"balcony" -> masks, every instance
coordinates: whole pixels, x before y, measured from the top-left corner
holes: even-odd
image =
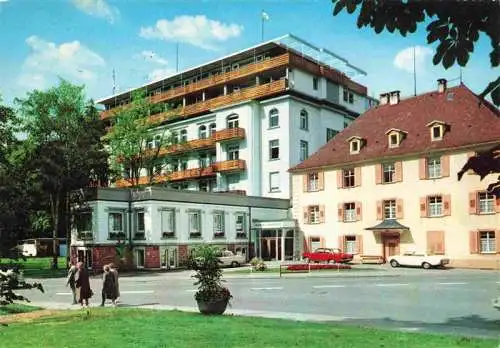
[[[250,76],[254,74],[276,68],[281,66],[285,66],[289,64],[289,58],[290,54],[288,53],[260,62],[246,65],[236,70],[212,76],[184,86],[180,86],[150,97],[150,101],[153,103],[157,103],[180,97],[186,94],[199,91],[231,81]],[[116,113],[127,107],[127,105],[125,105],[101,112],[101,119],[106,119],[112,117]]]
[[[241,140],[245,138],[245,129],[241,128],[228,128],[216,132],[215,135],[215,141],[217,142],[221,142],[230,140],[234,140],[238,139]]]
[[[215,141],[216,141],[214,137],[208,137],[210,138],[192,140],[184,143],[178,144],[174,144],[160,150],[159,155],[164,155],[178,153],[193,151],[202,150],[210,148],[215,148]]]
[[[220,162],[216,162],[213,166],[215,172],[228,172],[245,170],[246,165],[244,160],[239,159],[237,160],[229,160]]]

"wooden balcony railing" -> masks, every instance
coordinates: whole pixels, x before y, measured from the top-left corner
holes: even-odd
[[[198,91],[242,78],[250,76],[257,73],[289,64],[289,53],[288,53],[260,62],[246,65],[236,70],[212,76],[184,86],[180,86],[150,97],[150,101],[153,103],[157,103],[180,97],[187,94]],[[128,106],[126,105],[101,112],[101,119],[105,119],[113,116],[117,112]]]
[[[159,150],[158,155],[159,156],[177,153],[200,150],[204,149],[213,148],[215,147],[215,137],[208,137],[210,138],[192,140],[184,143],[170,145]],[[153,149],[148,151],[150,151],[154,154],[157,149]]]
[[[238,160],[229,160],[220,162],[216,162],[213,166],[215,171],[218,172],[222,172],[235,171],[244,170],[246,166],[245,161],[240,159]]]
[[[201,178],[215,175],[215,170],[214,166],[211,166],[203,168],[195,168],[189,169],[182,171],[176,171],[169,174],[160,175],[154,177],[152,182],[150,184],[148,176],[143,176],[139,178],[139,185],[156,184],[164,182],[172,181],[176,181]],[[131,186],[130,182],[124,179],[121,179],[115,182],[115,187],[129,187]]]
[[[215,137],[215,141],[218,142],[229,140],[238,139],[244,139],[245,137],[245,129],[241,128],[228,128],[216,132]]]

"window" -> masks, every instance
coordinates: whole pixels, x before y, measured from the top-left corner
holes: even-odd
[[[209,129],[210,136],[214,136],[216,132],[216,125],[217,124],[214,123],[210,124]]]
[[[146,142],[146,149],[153,149],[154,147],[154,139],[152,138],[148,138]]]
[[[214,212],[213,219],[214,236],[217,237],[223,237],[225,233],[224,226],[224,212],[222,211],[216,211],[218,212]]]
[[[228,160],[238,160],[239,158],[239,145],[237,144],[229,144],[227,147],[228,156]]]
[[[344,122],[343,125],[343,127],[344,129],[348,127],[349,125],[349,123],[348,122]]]
[[[441,140],[442,138],[442,131],[443,127],[440,125],[436,125],[431,128],[432,135],[432,140]]]
[[[432,217],[442,216],[443,214],[443,210],[442,197],[440,196],[432,196],[428,198],[429,208],[429,216]]]
[[[186,171],[188,166],[188,164],[187,159],[179,159],[177,162],[177,170],[180,171]]]
[[[343,91],[343,101],[347,102],[348,100],[348,90],[344,88]]]
[[[311,206],[308,208],[309,218],[309,223],[312,224],[316,224],[320,223],[320,210],[318,205],[313,205],[315,206]]]
[[[78,233],[92,231],[92,212],[80,212],[75,215],[75,223],[76,229]]]
[[[136,232],[144,232],[145,230],[145,215],[144,211],[137,211],[136,214]]]
[[[172,140],[172,144],[178,144],[179,142],[179,134],[176,132],[172,132],[171,136]]]
[[[433,158],[429,158],[427,161],[427,177],[431,179],[434,178],[440,178],[442,174],[441,173],[441,161],[440,157],[435,157]]]
[[[308,191],[318,191],[319,189],[319,173],[315,172],[317,173],[312,173],[308,174]]]
[[[398,147],[399,145],[399,134],[395,133],[389,135],[389,147],[393,148],[394,147]]]
[[[326,131],[326,142],[327,142],[334,138],[339,132],[339,131],[329,128],[327,128]]]
[[[210,166],[211,164],[211,160],[210,155],[206,154],[201,154],[199,158],[199,167],[202,168],[206,168]]]
[[[351,154],[354,154],[359,153],[360,149],[360,144],[359,140],[351,140],[350,145],[350,150]]]
[[[396,219],[396,201],[394,200],[386,200],[383,202],[384,212],[384,219]]]
[[[343,101],[352,104],[354,103],[354,94],[347,89],[345,87],[343,90]]]
[[[123,225],[123,213],[114,212],[113,213],[109,213],[109,231],[115,233],[124,232]]]
[[[356,210],[355,203],[345,203],[344,206],[344,221],[347,222],[351,222],[356,221]]]
[[[241,214],[241,213],[236,215],[236,237],[239,238],[244,238],[246,237],[245,226],[245,214]]]
[[[190,237],[201,237],[201,226],[200,211],[190,211],[188,214],[188,221]]]
[[[349,98],[349,103],[352,104],[354,103],[354,94],[351,92],[350,91],[348,96]]]
[[[206,139],[207,137],[207,127],[205,125],[201,125],[199,128],[199,139]]]
[[[145,264],[145,253],[143,249],[137,249],[136,252],[136,264],[137,268],[144,268]]]
[[[394,182],[395,178],[395,164],[393,163],[387,163],[383,164],[383,183],[390,183]]]
[[[349,168],[351,169],[344,169],[343,172],[343,187],[345,188],[354,187],[355,185],[355,172],[354,168]]]
[[[226,179],[228,187],[228,190],[234,190],[238,189],[238,185],[240,180],[240,174],[230,174],[232,175],[227,175],[227,179]]]
[[[180,142],[183,143],[187,142],[188,140],[187,135],[187,131],[188,130],[184,129],[180,131]]]
[[[317,77],[313,77],[313,89],[316,90],[318,89],[318,79]]]
[[[487,193],[488,192],[481,192],[478,194],[479,208],[479,214],[485,214],[494,213],[495,211],[495,196]]]
[[[270,188],[270,192],[278,192],[280,191],[280,187],[279,182],[280,184],[279,172],[272,172],[269,174]]]
[[[495,253],[496,251],[496,239],[495,232],[491,231],[486,231],[484,232],[480,232],[480,252],[483,253]]]
[[[239,116],[236,114],[232,114],[227,117],[227,128],[238,128],[239,126]]]
[[[166,209],[161,211],[161,227],[162,237],[164,238],[173,237],[175,234],[175,210],[173,209]]]
[[[344,252],[352,254],[357,253],[356,242],[356,236],[345,236],[345,248]]]
[[[275,128],[279,126],[279,113],[277,109],[272,109],[269,113],[269,128]]]
[[[154,139],[154,147],[156,148],[160,147],[161,143],[162,145],[163,136],[161,135],[156,135]]]
[[[209,182],[207,181],[200,181],[199,184],[199,191],[208,192],[209,192]]]
[[[300,129],[304,130],[308,130],[308,114],[306,110],[301,110],[300,115]]]
[[[271,140],[269,143],[269,156],[270,160],[274,160],[279,159],[279,140]]]
[[[301,139],[300,144],[300,161],[304,161],[308,156],[308,142],[306,141],[302,141]]]

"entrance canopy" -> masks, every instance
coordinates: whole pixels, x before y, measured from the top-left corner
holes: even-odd
[[[295,220],[283,219],[285,220],[257,220],[253,219],[252,222],[251,227],[254,229],[293,229],[297,226]]]
[[[386,230],[409,230],[409,227],[404,226],[395,219],[387,219],[385,220],[384,220],[380,223],[376,225],[371,227],[365,228],[367,230],[377,231]]]

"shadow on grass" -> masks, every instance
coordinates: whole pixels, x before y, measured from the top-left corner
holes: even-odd
[[[4,315],[15,314],[31,312],[36,311],[41,309],[40,307],[22,304],[12,304],[4,306],[0,306],[0,315]]]

